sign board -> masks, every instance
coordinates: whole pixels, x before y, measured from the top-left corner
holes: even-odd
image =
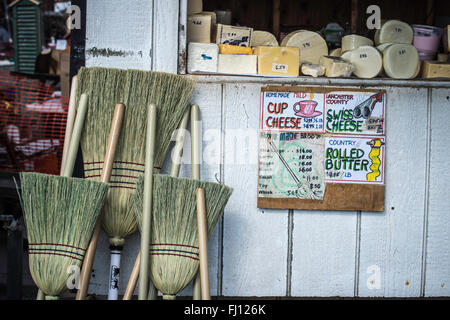
[[[383,90],[294,87],[263,87],[261,94],[261,105],[259,135],[258,208],[384,211],[384,205],[385,117],[386,94]]]

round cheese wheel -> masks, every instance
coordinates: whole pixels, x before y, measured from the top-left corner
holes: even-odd
[[[251,41],[251,47],[262,46],[279,46],[278,42],[275,36],[269,32],[264,31],[254,30],[252,34]]]
[[[329,56],[334,56],[338,57],[341,56],[342,52],[342,49],[341,48],[338,48],[331,50],[329,54]]]
[[[314,64],[319,64],[320,57],[323,56],[328,55],[328,47],[325,40],[321,37],[318,33],[310,31],[303,30],[301,31],[295,31],[287,35],[282,41],[281,46],[292,47],[299,47],[299,60],[300,64],[308,62]]]
[[[416,69],[416,70],[412,78],[412,79],[416,78],[419,74],[421,70],[421,63],[420,59],[419,59]]]
[[[358,48],[351,51],[350,61],[354,66],[355,68],[353,72],[357,77],[362,78],[372,78],[377,76],[381,72],[383,65],[383,61],[381,53],[375,48],[371,46],[362,46]]]
[[[419,62],[419,55],[417,49],[413,45],[407,44],[393,44],[385,49],[383,56],[383,64],[384,70],[387,75],[392,78],[399,79],[409,79],[413,78],[417,70],[417,66]]]
[[[375,43],[378,45],[384,43],[391,43],[412,44],[413,40],[414,34],[412,27],[406,23],[396,20],[389,20],[384,23],[381,28],[376,31],[375,36]]]
[[[359,47],[368,45],[369,46],[373,46],[374,43],[371,39],[361,36],[353,34],[352,35],[348,35],[343,37],[342,36],[341,43],[342,52],[350,51]]]
[[[393,44],[394,43],[385,43],[378,45],[376,48],[382,53],[383,53],[385,49]]]

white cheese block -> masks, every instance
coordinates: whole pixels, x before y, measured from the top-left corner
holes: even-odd
[[[303,63],[301,67],[301,72],[305,75],[309,75],[313,77],[316,77],[321,76],[325,74],[325,67],[318,64]]]
[[[341,42],[342,53],[343,52],[349,51],[359,47],[368,45],[369,46],[373,46],[374,42],[370,39],[359,35],[351,34],[353,35],[349,35],[342,37]]]
[[[325,68],[325,77],[348,77],[353,73],[354,68],[352,64],[344,60],[339,57],[331,56],[322,56],[320,59],[320,65]]]
[[[217,44],[211,43],[200,43],[190,42],[188,45],[187,73],[204,72],[218,72],[218,60],[219,48]]]
[[[219,24],[217,24],[216,31],[216,35],[215,39],[217,44],[227,44],[241,46],[245,46],[250,47],[253,30],[252,28],[245,27],[241,27]]]
[[[376,45],[384,43],[393,43],[412,44],[413,40],[414,34],[412,27],[406,23],[396,20],[389,20],[384,23],[381,28],[377,30],[374,37]]]
[[[385,43],[378,45],[376,48],[382,53],[383,53],[385,49],[393,44],[394,43]]]
[[[350,62],[354,65],[355,69],[353,72],[357,77],[362,78],[372,78],[377,76],[382,70],[383,65],[383,61],[381,53],[375,48],[371,46],[363,46],[351,51]]]
[[[251,47],[262,46],[279,46],[278,42],[275,36],[269,32],[257,30],[254,30],[252,34],[251,43]]]
[[[342,52],[342,49],[341,48],[338,48],[331,50],[329,54],[330,56],[334,56],[338,57],[341,56]]]
[[[299,60],[300,64],[308,62],[314,64],[318,64],[321,56],[328,55],[328,47],[325,40],[321,37],[318,33],[310,31],[303,30],[301,31],[295,31],[287,35],[282,41],[281,46],[288,47],[299,47]]]
[[[243,55],[237,54],[239,55],[229,54],[219,54],[218,65],[218,73],[235,74],[257,74],[257,55]]]
[[[392,78],[399,79],[409,79],[413,78],[417,70],[417,66],[419,62],[419,55],[417,49],[413,45],[407,44],[393,44],[385,49],[383,56],[383,67],[386,75]]]

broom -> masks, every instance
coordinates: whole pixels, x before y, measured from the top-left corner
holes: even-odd
[[[87,96],[83,94],[80,99],[79,111],[75,120],[74,127],[67,155],[67,162],[64,169],[64,176],[58,176],[36,173],[20,173],[21,185],[21,191],[20,198],[23,210],[29,244],[29,259],[30,271],[33,279],[41,291],[46,295],[44,299],[56,299],[68,287],[68,274],[72,269],[80,266],[96,220],[107,194],[108,184],[71,177],[87,107]]]
[[[75,103],[77,87],[77,76],[73,76],[72,80],[68,110],[67,116],[65,133],[63,150],[61,163],[60,174],[62,177],[64,170],[65,164],[67,160],[67,156],[70,142],[74,123],[76,106]],[[44,300],[44,296],[43,292],[39,289],[37,297],[37,300]]]
[[[178,128],[172,155],[172,164],[170,170],[170,176],[174,177],[178,177],[180,169],[181,161],[186,130],[189,119],[190,112],[188,110],[183,117],[181,122]],[[139,276],[140,268],[140,261],[141,257],[140,250],[136,258],[135,263],[130,276],[125,293],[124,292],[123,300],[130,300],[135,289],[136,283]],[[152,283],[150,283],[150,287],[148,295],[148,300],[156,300],[156,291]],[[141,222],[138,218],[139,229],[142,230]]]
[[[145,143],[146,119],[148,105],[153,102],[157,107],[157,123],[158,133],[156,138],[154,168],[157,173],[160,169],[170,142],[171,135],[187,108],[194,89],[194,82],[181,76],[166,73],[134,70],[125,70],[101,68],[81,68],[78,75],[78,97],[81,92],[89,92],[89,109],[86,121],[86,129],[81,141],[84,163],[84,171],[88,179],[98,179],[102,164],[107,136],[105,130],[112,117],[112,105],[117,101],[122,101],[127,107],[122,132],[118,145],[110,185],[110,190],[103,211],[102,226],[109,237],[113,256],[120,262],[120,253],[126,237],[136,231],[137,227],[136,219],[133,212],[133,197],[138,173],[144,173]],[[79,283],[88,283],[91,275],[87,275]],[[119,281],[119,274],[115,274],[115,282]]]
[[[157,289],[163,293],[163,298],[168,300],[175,299],[176,295],[187,286],[196,274],[199,266],[199,255],[196,210],[196,189],[200,187],[205,189],[208,231],[208,236],[210,236],[215,227],[232,192],[232,189],[224,185],[211,182],[200,181],[192,179],[171,177],[167,175],[154,174],[152,223],[151,244],[150,252],[152,257],[150,263],[151,280]],[[144,177],[140,176],[137,183],[136,196],[136,214],[140,220],[142,204]]]

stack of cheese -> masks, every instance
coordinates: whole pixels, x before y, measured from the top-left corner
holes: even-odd
[[[419,74],[420,68],[420,58],[417,49],[412,45],[414,34],[413,30],[409,24],[396,20],[390,20],[383,23],[381,28],[376,31],[374,39],[378,49],[383,57],[383,65],[384,73],[391,78],[400,79],[413,79]]]
[[[202,11],[202,0],[188,0],[188,7],[187,31],[188,53],[187,69],[188,73],[213,73],[242,74],[257,74],[257,57],[253,53],[250,47],[252,39],[253,29],[251,28],[226,25],[216,23],[217,19],[215,12],[206,12]]]
[[[444,53],[440,53],[437,57],[437,61],[423,61],[422,72],[422,78],[450,78],[450,24],[444,28],[443,41]]]
[[[376,48],[373,47],[374,43],[371,39],[355,34],[343,36],[341,42],[341,48],[336,49],[331,52],[329,57],[322,59],[321,64],[326,66],[330,71],[325,73],[327,77],[343,77],[350,76],[352,73],[359,78],[372,78],[377,76],[382,71],[382,56]]]

